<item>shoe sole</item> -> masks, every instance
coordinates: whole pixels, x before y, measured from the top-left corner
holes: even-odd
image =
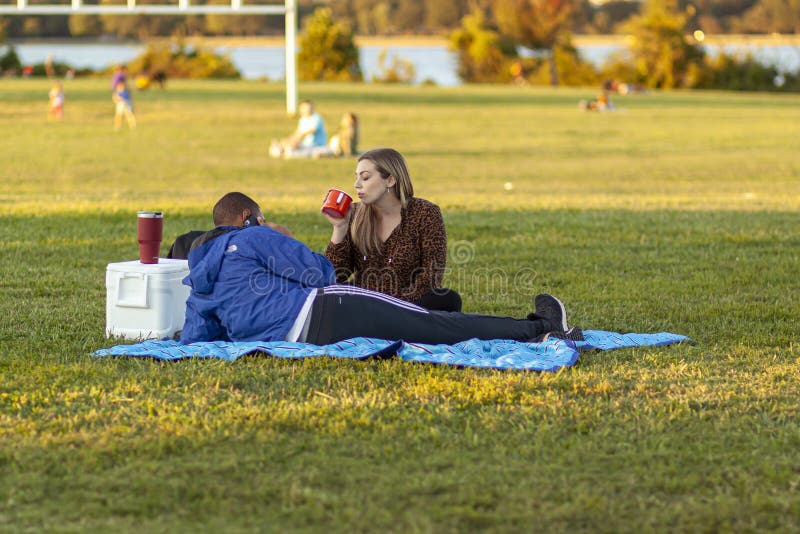
[[[564,305],[558,298],[551,295],[546,295],[551,298],[557,302],[559,306],[561,314],[561,330],[566,332],[568,330],[567,319],[566,311]],[[535,301],[534,306],[538,309]]]

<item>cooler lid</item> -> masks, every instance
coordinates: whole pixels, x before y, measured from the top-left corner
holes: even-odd
[[[155,264],[143,264],[138,260],[114,263],[107,264],[107,271],[129,272],[151,274],[184,273],[188,273],[189,269],[188,264],[188,260],[180,259],[159,258],[159,263]]]

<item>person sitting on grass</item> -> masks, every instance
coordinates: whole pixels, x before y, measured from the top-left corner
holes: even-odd
[[[189,256],[190,273],[183,281],[192,288],[186,303],[185,323],[181,333],[181,343],[208,341],[296,341],[324,345],[355,337],[365,337],[433,344],[449,344],[473,338],[484,339],[541,340],[550,337],[583,339],[578,327],[568,328],[565,307],[556,297],[543,294],[535,297],[535,311],[525,319],[429,310],[387,295],[352,286],[337,286],[334,267],[323,255],[315,253],[302,243],[263,225],[264,217],[257,203],[243,193],[231,192],[222,197],[213,208],[213,216],[216,228],[197,239]]]
[[[338,132],[332,136],[327,146],[314,149],[312,153],[313,158],[354,156],[358,154],[357,148],[359,135],[358,120],[357,116],[351,112],[346,112],[341,118]]]
[[[298,111],[300,116],[296,130],[287,138],[280,141],[273,140],[270,147],[270,156],[277,158],[309,158],[313,156],[315,150],[326,147],[327,141],[327,134],[322,117],[314,111],[313,103],[309,100],[304,100],[300,102]]]
[[[606,91],[602,90],[598,95],[596,99],[590,101],[584,100],[579,101],[579,108],[584,111],[614,111],[615,107],[611,102]]]
[[[462,299],[456,291],[442,287],[447,255],[447,238],[445,226],[439,207],[430,201],[414,196],[414,189],[405,159],[398,151],[390,148],[380,148],[366,151],[358,158],[354,185],[360,201],[351,205],[344,217],[338,218],[325,215],[332,226],[331,239],[325,253],[336,269],[339,282],[346,282],[352,277],[352,284],[412,302],[430,310],[458,312],[462,311]]]

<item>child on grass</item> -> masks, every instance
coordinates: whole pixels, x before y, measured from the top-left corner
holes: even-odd
[[[48,116],[49,120],[61,121],[63,118],[63,108],[65,99],[62,85],[60,81],[55,81],[49,93],[49,107]]]
[[[112,99],[116,105],[114,124],[115,132],[121,128],[123,116],[124,116],[131,130],[136,128],[136,119],[134,114],[131,94],[128,89],[125,81],[118,81],[113,92]]]

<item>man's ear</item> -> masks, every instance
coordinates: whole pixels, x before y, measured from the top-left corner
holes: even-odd
[[[241,216],[241,220],[239,226],[244,226],[245,221],[250,217],[251,213],[252,212],[248,209],[244,209],[242,212]]]

